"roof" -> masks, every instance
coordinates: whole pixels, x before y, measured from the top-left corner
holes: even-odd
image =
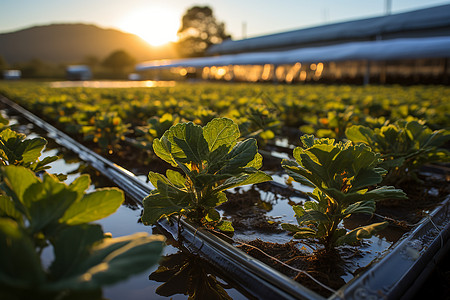
[[[211,46],[208,50],[209,55],[247,52],[268,51],[335,44],[342,43],[384,39],[441,36],[450,36],[450,5],[443,5],[414,11],[378,17],[331,24],[262,36],[240,40],[227,40],[220,44]]]
[[[450,36],[446,37],[439,37],[389,40],[356,42],[320,47],[312,47],[281,51],[261,52],[253,52],[187,59],[161,60],[145,62],[137,65],[135,70],[139,71],[153,69],[177,67],[197,67],[239,65],[282,64],[290,64],[298,62],[304,63],[309,62],[321,62],[355,60],[369,60],[373,61],[380,60],[410,59],[425,58],[450,58]]]

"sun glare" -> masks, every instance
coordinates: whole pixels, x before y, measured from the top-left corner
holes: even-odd
[[[166,8],[160,7],[150,7],[134,11],[127,15],[119,22],[118,27],[123,30],[137,35],[153,46],[159,46],[167,43],[177,41],[177,31],[180,25],[180,16]]]

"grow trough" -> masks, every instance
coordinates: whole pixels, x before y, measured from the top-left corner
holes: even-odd
[[[424,218],[420,223],[376,259],[370,266],[333,294],[329,299],[390,298],[394,299],[413,294],[415,289],[423,278],[420,274],[425,274],[430,269],[429,264],[438,259],[448,250],[448,241],[450,233],[450,216],[449,207],[450,199],[447,198]],[[207,230],[196,228],[181,219],[180,226],[176,223],[176,219],[172,218],[173,224],[166,222],[160,222],[160,226],[164,228],[189,249],[207,259],[210,263],[224,271],[246,290],[257,298],[266,299],[325,299],[297,282],[244,253],[238,249],[227,239],[219,238]],[[130,172],[98,155],[76,141],[2,96],[1,100],[16,110],[38,126],[49,132],[49,136],[65,147],[79,154],[82,159],[88,162],[114,182],[132,197],[139,201],[149,194],[152,187],[135,176]]]

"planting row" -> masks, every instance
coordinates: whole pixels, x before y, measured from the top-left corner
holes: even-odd
[[[197,225],[228,232],[233,230],[230,222],[221,218],[215,207],[227,200],[223,191],[238,186],[270,180],[269,176],[258,170],[262,164],[262,158],[257,152],[256,141],[252,139],[237,142],[240,136],[237,124],[228,119],[215,119],[203,128],[192,123],[184,123],[173,127],[154,143],[155,153],[174,167],[179,167],[184,175],[172,170],[166,172],[167,177],[151,172],[149,176],[150,180],[157,189],[144,200],[144,222],[154,223],[161,217],[176,214],[185,216]],[[284,160],[283,166],[293,178],[304,184],[315,187],[314,191],[308,194],[312,200],[293,207],[299,226],[286,223],[281,226],[285,229],[295,233],[294,238],[308,239],[324,245],[326,248],[316,247],[316,252],[325,249],[329,252],[342,244],[354,244],[364,238],[369,238],[377,231],[386,226],[386,222],[357,227],[352,230],[347,230],[341,226],[343,219],[357,213],[373,213],[375,209],[375,200],[405,198],[401,191],[388,187],[374,188],[381,180],[386,171],[379,167],[381,163],[386,162],[389,158],[382,159],[368,147],[362,144],[354,146],[351,142],[340,143],[327,139],[317,140],[310,136],[303,136],[303,148],[294,149],[294,156],[297,162]],[[444,140],[449,137],[444,131],[432,135]],[[437,147],[430,145],[429,153],[436,152]],[[418,153],[413,160],[418,160]]]
[[[265,230],[264,234],[272,236],[272,232],[282,232],[283,247],[289,247],[295,256],[285,260],[299,264],[298,257],[303,256],[303,261],[315,257],[332,267],[336,257],[342,257],[345,250],[349,256],[358,256],[355,248],[344,248],[343,244],[366,246],[361,240],[370,237],[387,226],[388,221],[407,228],[418,219],[405,215],[404,206],[414,205],[419,210],[405,212],[420,215],[427,204],[423,198],[432,198],[433,194],[439,199],[448,194],[448,185],[425,186],[420,169],[424,163],[442,161],[449,158],[447,150],[438,148],[450,140],[448,131],[430,129],[421,121],[401,120],[372,129],[361,125],[350,126],[344,131],[348,140],[342,142],[330,139],[319,139],[306,135],[302,136],[301,146],[289,151],[292,159],[277,163],[286,171],[267,170],[262,162],[262,157],[258,152],[256,140],[240,133],[243,123],[224,118],[213,119],[202,127],[193,123],[173,124],[179,121],[170,114],[162,118],[152,118],[144,132],[158,132],[154,135],[142,136],[141,145],[153,149],[153,163],[157,156],[171,165],[163,165],[149,174],[149,179],[156,189],[144,200],[143,222],[151,224],[162,218],[175,215],[183,216],[198,226],[206,228],[217,234],[233,232],[237,213],[229,215],[227,205],[234,205],[243,192],[262,191],[264,184],[252,185],[250,191],[238,186],[267,182],[279,175],[282,182],[304,190],[303,199],[287,197],[287,201],[290,211],[285,213],[295,217],[295,222],[281,218],[262,218]],[[98,126],[94,131],[92,142],[99,141],[123,121],[118,115],[112,114],[106,123],[113,126]],[[267,243],[245,240],[243,244],[242,236],[236,234],[234,238],[238,247],[256,256],[252,249],[267,247]],[[120,136],[115,144],[103,138],[103,149],[115,154],[127,149]],[[374,220],[358,219],[356,214],[370,215],[377,211]],[[54,118],[52,121],[69,131],[76,124],[73,119],[67,128]],[[81,138],[90,136],[77,129],[75,135]],[[293,277],[302,282],[307,280],[296,272]],[[136,146],[140,137],[136,135],[129,141]],[[416,196],[414,187],[422,187],[421,196]],[[400,188],[404,189],[410,200],[400,200],[406,198]],[[333,280],[329,278],[326,284],[330,285]],[[272,243],[269,248],[280,246]],[[263,207],[268,203],[257,204]],[[165,173],[160,169],[168,169]]]
[[[167,242],[156,227],[152,231],[160,234],[151,236],[141,231],[148,231],[141,222],[136,222],[140,214],[134,201],[124,198],[123,193],[116,188],[94,188],[111,185],[96,170],[89,167],[74,154],[51,141],[50,148],[46,140],[34,134],[46,135],[31,124],[21,125],[24,119],[13,116],[11,123],[1,117],[0,138],[2,142],[1,162],[5,166],[2,172],[2,193],[0,211],[2,257],[6,258],[1,264],[0,294],[2,299],[27,299],[32,295],[33,299],[103,299],[101,294],[109,299],[121,299],[130,297],[134,299],[146,299],[160,296],[187,295],[176,298],[184,298],[197,294],[212,296],[217,293],[225,298],[244,298],[223,275],[214,270],[200,257],[191,254],[168,236]],[[78,192],[78,199],[67,208],[72,192]],[[43,185],[46,192],[33,197],[33,192],[38,192]],[[23,195],[16,198],[16,192],[23,188]],[[175,276],[180,269],[186,270],[183,275]],[[153,265],[150,272],[141,273]],[[79,265],[84,259],[90,262]],[[100,239],[98,235],[103,232],[104,237]],[[27,133],[28,137],[16,131]],[[56,220],[62,212],[63,217]],[[161,249],[165,256],[161,258]],[[180,280],[186,283],[180,286]]]
[[[181,84],[171,87],[118,89],[72,88],[51,88],[44,83],[17,83],[0,84],[0,93],[19,103],[35,113],[46,118],[66,131],[77,133],[97,143],[107,151],[119,142],[121,137],[126,136],[136,137],[144,146],[167,130],[170,126],[179,122],[191,121],[202,126],[216,117],[227,117],[234,120],[239,126],[242,135],[246,137],[257,137],[261,147],[263,141],[273,139],[276,134],[286,135],[293,132],[294,142],[298,143],[299,128],[303,133],[312,134],[318,137],[345,138],[345,130],[352,125],[362,125],[374,128],[400,120],[420,120],[433,130],[449,127],[449,88],[441,86],[422,86],[410,87],[388,86],[370,86],[366,87],[313,85],[309,86],[218,84]]]

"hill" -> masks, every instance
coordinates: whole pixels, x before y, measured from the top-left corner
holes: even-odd
[[[87,24],[54,24],[50,25],[37,26],[13,32],[0,34],[0,55],[10,64],[25,62],[36,58],[45,62],[61,64],[68,63],[80,63],[88,56],[93,56],[102,60],[113,51],[121,49],[126,51],[139,62],[153,59],[170,58],[176,57],[175,51],[172,45],[161,47],[153,47],[137,36],[114,29],[106,29]]]

